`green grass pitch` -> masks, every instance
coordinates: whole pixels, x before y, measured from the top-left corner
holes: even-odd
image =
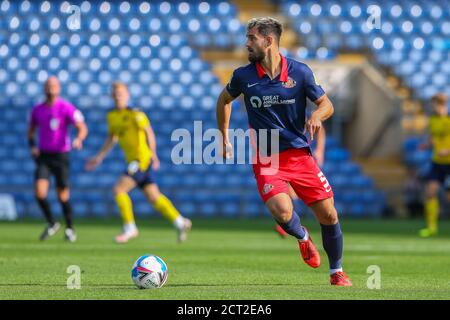
[[[349,288],[337,288],[329,286],[328,262],[321,245],[319,226],[313,219],[304,220],[321,252],[323,265],[314,270],[305,265],[300,258],[296,242],[292,239],[281,239],[273,230],[273,222],[269,219],[216,220],[193,219],[194,227],[187,243],[177,244],[175,240],[175,232],[167,222],[161,219],[139,219],[141,236],[125,245],[114,244],[112,238],[120,229],[120,220],[87,220],[77,221],[78,243],[64,243],[62,230],[50,240],[42,243],[37,240],[44,224],[37,221],[0,222],[0,299],[283,299],[450,299],[450,221],[441,222],[441,235],[433,239],[421,239],[416,236],[418,230],[422,225],[422,221],[341,220],[344,232],[344,267],[352,279],[354,286]],[[131,266],[137,258],[146,253],[153,253],[163,258],[169,266],[169,279],[163,288],[155,290],[138,290],[133,284],[130,275]],[[78,265],[82,269],[80,290],[68,290],[66,283],[69,275],[66,270],[69,265]],[[367,289],[368,276],[367,269],[372,264],[381,268],[381,289]]]

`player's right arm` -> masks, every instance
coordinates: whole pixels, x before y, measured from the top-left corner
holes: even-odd
[[[322,166],[324,162],[325,155],[326,137],[326,132],[324,127],[322,126],[319,130],[317,134],[316,145],[316,147],[314,151],[314,157],[319,167],[323,167]]]
[[[27,137],[32,156],[35,158],[39,157],[40,151],[39,153],[39,149],[36,145],[35,138],[35,133],[37,126],[34,110],[31,113],[28,129]]]
[[[100,151],[93,157],[87,161],[86,166],[85,165],[86,170],[90,171],[94,169],[100,164],[101,164],[104,159],[115,145],[117,141],[117,136],[113,135],[114,134],[109,133]]]
[[[30,147],[31,153],[34,158],[36,158],[38,157],[40,152],[39,151],[38,147],[36,146],[34,136],[35,138],[35,131],[36,127],[32,124],[30,124],[28,130],[28,142]]]
[[[221,132],[223,141],[222,146],[222,153],[225,158],[231,158],[231,144],[229,140],[228,130],[232,107],[231,102],[235,99],[242,93],[239,78],[237,75],[237,70],[235,70],[229,82],[226,86],[222,91],[218,98],[216,106],[216,115],[217,123],[218,127]]]
[[[229,125],[231,114],[232,107],[231,102],[235,99],[228,92],[225,87],[220,95],[219,95],[216,106],[216,114],[217,124],[222,136],[223,141],[222,146],[222,153],[225,158],[231,158],[231,144],[229,141],[229,137],[228,133]]]

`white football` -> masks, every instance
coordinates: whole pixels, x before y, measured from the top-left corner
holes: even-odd
[[[147,254],[149,255],[144,255],[138,258],[134,264],[131,271],[131,276],[133,281],[138,288],[142,289],[146,289],[159,288],[163,286],[167,279],[168,275],[168,269],[166,264],[160,257],[153,255]]]

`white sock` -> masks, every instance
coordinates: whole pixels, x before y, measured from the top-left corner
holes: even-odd
[[[126,233],[133,232],[137,230],[136,224],[133,222],[129,223],[124,224],[124,232]]]
[[[181,216],[181,215],[176,218],[177,219],[173,222],[173,226],[174,225],[176,229],[180,229],[184,228],[185,223],[184,219],[185,218]]]
[[[343,268],[342,267],[340,268],[334,269],[330,269],[330,275],[332,275],[336,273],[337,272],[343,272]]]
[[[303,238],[299,239],[298,240],[302,242],[307,241],[309,237],[309,234],[307,230],[305,230],[307,229],[302,227],[305,232],[305,236]]]

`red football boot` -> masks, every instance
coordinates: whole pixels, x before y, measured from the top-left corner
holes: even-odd
[[[320,266],[320,255],[313,242],[311,236],[307,230],[306,227],[305,229],[308,233],[308,240],[304,241],[302,241],[298,240],[299,248],[304,261],[308,265],[313,268],[316,268]]]
[[[331,285],[342,286],[352,286],[352,283],[349,278],[345,273],[345,272],[338,271],[330,276],[330,281]]]
[[[281,237],[286,238],[288,235],[288,233],[282,229],[282,227],[280,225],[276,224],[275,226],[275,230]]]

